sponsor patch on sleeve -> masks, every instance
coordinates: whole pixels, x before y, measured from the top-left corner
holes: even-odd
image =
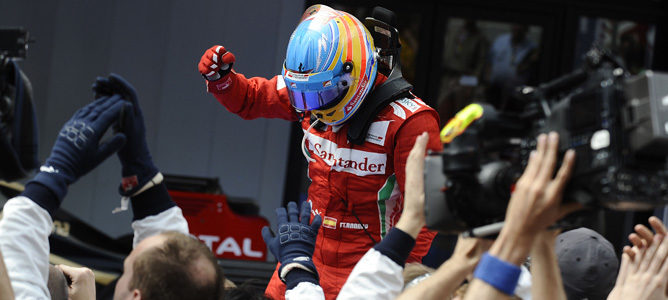
[[[420,105],[414,101],[410,99],[405,98],[403,99],[397,100],[396,102],[400,104],[408,110],[412,112],[412,113],[416,111],[420,108]]]
[[[382,146],[384,146],[386,138],[387,131],[390,121],[378,121],[372,123],[369,128],[366,140],[368,142]]]
[[[419,98],[416,98],[412,99],[412,100],[418,103],[423,106],[427,106],[427,104],[420,99]]]
[[[394,103],[390,103],[390,105],[393,109],[393,113],[398,117],[405,120],[406,118],[406,114],[404,110],[398,104]]]

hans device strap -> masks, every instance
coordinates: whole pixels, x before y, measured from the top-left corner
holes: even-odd
[[[411,97],[410,92],[414,87],[402,77],[401,66],[397,64],[387,80],[382,84],[374,89],[370,95],[365,99],[360,108],[353,116],[350,122],[350,126],[347,134],[348,140],[354,144],[360,145],[364,143],[366,138],[367,133],[372,122],[381,110],[395,100],[407,97]]]

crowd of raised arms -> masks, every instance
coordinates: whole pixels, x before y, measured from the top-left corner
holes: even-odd
[[[436,233],[425,229],[424,158],[428,150],[442,149],[438,134],[438,114],[407,88],[384,99],[377,95],[391,83],[404,84],[391,73],[395,66],[380,64],[369,31],[354,16],[323,6],[309,7],[290,40],[282,74],[271,79],[246,77],[232,69],[236,57],[222,46],[214,46],[205,51],[197,68],[205,80],[207,90],[230,112],[247,119],[262,117],[299,121],[305,134],[302,146],[308,165],[310,182],[308,200],[276,208],[277,226],[261,230],[264,240],[278,263],[264,294],[227,280],[210,249],[191,235],[181,209],[171,200],[158,165],[153,161],[146,140],[144,119],[135,87],[117,74],[96,78],[91,102],[75,112],[60,130],[48,158],[20,195],[6,201],[0,223],[0,299],[94,299],[96,295],[94,273],[86,268],[49,264],[49,238],[53,225],[53,214],[67,197],[68,187],[115,154],[121,168],[119,194],[130,199],[134,234],[133,249],[123,262],[123,271],[116,284],[113,299],[565,299],[668,299],[668,232],[659,218],[649,218],[650,228],[637,224],[619,259],[613,246],[596,232],[583,228],[563,232],[551,226],[568,214],[584,207],[577,203],[562,203],[564,191],[574,167],[576,154],[572,149],[560,156],[558,133],[541,134],[522,174],[514,186],[500,234],[492,239],[459,237],[451,257],[434,270],[420,264]],[[325,227],[326,217],[361,225],[337,231]]]

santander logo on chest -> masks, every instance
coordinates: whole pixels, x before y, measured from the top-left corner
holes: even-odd
[[[387,167],[387,154],[340,147],[336,143],[309,132],[307,133],[308,149],[321,158],[333,170],[341,172],[347,172],[358,176],[377,175],[384,175]]]

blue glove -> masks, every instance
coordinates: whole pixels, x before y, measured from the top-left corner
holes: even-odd
[[[122,133],[117,133],[109,140],[101,143],[101,139],[107,130],[118,120],[122,110],[130,110],[132,106],[129,102],[123,100],[120,96],[116,96],[100,98],[77,111],[69,121],[61,129],[53,147],[51,154],[36,176],[26,186],[26,194],[34,201],[51,213],[58,208],[67,191],[68,186],[96,167],[112,154],[120,149],[126,141],[126,136]],[[32,184],[38,184],[46,188],[52,193],[51,197],[35,196],[28,187]]]
[[[316,282],[318,279],[318,275],[317,270],[312,260],[312,256],[315,248],[315,243],[317,234],[322,222],[321,218],[318,214],[314,217],[313,221],[309,226],[311,206],[306,202],[302,205],[300,217],[298,214],[297,204],[289,201],[288,205],[287,216],[285,209],[281,207],[276,209],[278,224],[278,235],[274,235],[269,228],[265,226],[262,230],[262,235],[265,242],[274,256],[280,261],[279,278],[285,282],[287,273],[294,269],[298,269],[305,270],[315,275]]]
[[[92,88],[97,96],[120,95],[132,104],[133,109],[127,113],[124,117],[120,127],[120,131],[126,134],[127,141],[124,147],[117,152],[122,166],[122,175],[123,177],[119,192],[122,196],[130,196],[134,194],[146,184],[158,173],[158,169],[154,164],[146,142],[144,121],[142,112],[139,105],[136,92],[132,85],[120,76],[112,73],[108,78],[98,77]]]

